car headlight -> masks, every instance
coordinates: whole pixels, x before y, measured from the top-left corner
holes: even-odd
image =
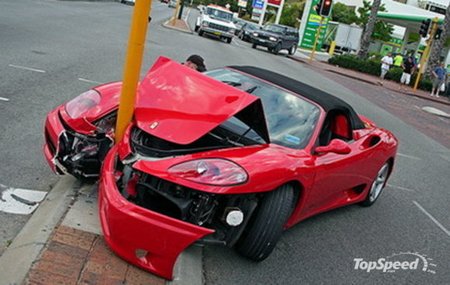
[[[253,34],[254,37],[258,37],[260,35],[257,33],[253,33]]]
[[[278,39],[274,37],[269,37],[269,40],[272,41],[277,41]]]
[[[208,27],[206,26],[208,26],[208,22],[204,21],[202,22],[202,26]]]
[[[199,159],[181,163],[173,166],[168,169],[169,173],[187,180],[198,183],[220,186],[228,186],[240,184],[247,182],[248,176],[245,170],[235,163],[228,160],[211,158],[212,159]]]
[[[235,33],[235,29],[231,29],[230,28],[229,33],[233,33],[234,34]]]
[[[94,90],[90,90],[81,94],[75,98],[66,103],[65,108],[66,111],[69,116],[74,119],[77,118],[85,112],[94,107],[100,102],[101,98],[100,94],[96,91]]]

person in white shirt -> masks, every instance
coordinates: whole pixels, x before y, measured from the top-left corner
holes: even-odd
[[[386,74],[389,70],[390,67],[393,63],[392,55],[393,54],[389,53],[381,59],[381,72],[380,77],[383,81]]]

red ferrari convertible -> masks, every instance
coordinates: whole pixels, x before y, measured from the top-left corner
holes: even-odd
[[[268,257],[276,245],[282,231],[311,216],[335,208],[357,203],[368,207],[378,199],[392,171],[397,149],[397,139],[388,131],[377,127],[373,122],[356,114],[352,107],[336,97],[287,77],[264,69],[246,66],[234,66],[213,70],[202,74],[166,58],[160,58],[141,81],[137,92],[134,117],[122,140],[113,147],[113,135],[121,83],[110,83],[92,89],[49,113],[45,126],[45,157],[54,171],[61,174],[69,173],[81,178],[94,178],[100,174],[99,193],[100,220],[107,243],[117,254],[132,263],[171,280],[174,264],[179,254],[193,242],[220,244],[235,248],[242,255],[258,262]]]

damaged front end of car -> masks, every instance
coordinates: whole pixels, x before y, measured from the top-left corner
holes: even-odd
[[[115,110],[97,120],[89,121],[83,113],[97,105],[99,100],[98,92],[93,90],[84,93],[48,114],[45,125],[45,139],[44,154],[51,168],[58,174],[70,174],[79,179],[88,180],[97,179],[99,175],[101,165],[108,151],[112,146],[114,142],[114,130],[117,114]]]
[[[113,251],[126,260],[144,269],[168,279],[173,279],[173,267],[180,253],[194,242],[219,244],[231,247],[238,241],[258,204],[259,194],[248,191],[230,194],[228,190],[245,185],[250,179],[245,169],[237,163],[226,153],[235,153],[240,156],[239,150],[256,147],[270,142],[260,99],[164,58],[158,61],[141,83],[136,102],[134,120],[126,130],[123,138],[107,155],[104,161],[99,189],[99,204],[100,218],[106,241]]]

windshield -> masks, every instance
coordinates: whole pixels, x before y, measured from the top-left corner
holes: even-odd
[[[260,80],[229,69],[217,69],[205,73],[209,76],[252,94],[261,98],[263,105],[264,112],[268,127],[271,142],[288,147],[297,149],[305,147],[310,140],[320,115],[320,109],[315,105],[298,96],[276,86],[271,85]],[[252,139],[256,140],[254,135],[252,132]]]
[[[264,27],[264,30],[271,32],[280,34],[284,32],[285,30],[285,28],[280,26],[274,25],[269,24]]]
[[[231,13],[216,9],[209,7],[208,7],[205,13],[214,18],[222,19],[228,21],[232,21],[233,17],[233,14]]]

